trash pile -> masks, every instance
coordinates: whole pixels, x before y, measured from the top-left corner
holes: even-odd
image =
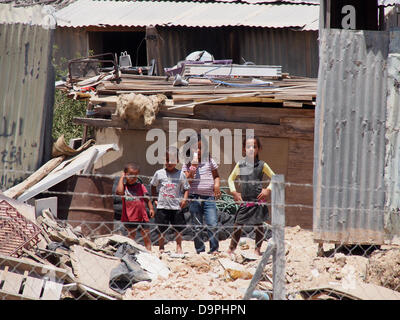
[[[0,296],[4,299],[94,299],[104,299],[109,300],[124,299],[124,293],[135,283],[143,281],[151,281],[159,278],[167,279],[170,271],[162,261],[147,251],[144,247],[127,237],[118,235],[99,236],[94,239],[84,236],[79,232],[79,228],[73,228],[67,222],[55,219],[50,210],[45,209],[34,223],[41,231],[38,241],[35,245],[21,251],[13,256],[0,254],[0,276],[4,283],[0,291]],[[14,239],[6,239],[10,242]]]

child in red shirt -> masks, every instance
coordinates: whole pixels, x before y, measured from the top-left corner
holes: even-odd
[[[116,193],[122,196],[122,209],[121,222],[124,222],[129,232],[129,237],[135,241],[137,227],[139,226],[147,250],[151,251],[151,242],[149,234],[149,226],[146,224],[149,222],[149,218],[147,214],[145,204],[149,207],[150,217],[153,218],[155,213],[152,203],[148,197],[148,192],[144,185],[137,180],[137,176],[139,173],[139,166],[133,163],[128,163],[125,167],[117,186]]]

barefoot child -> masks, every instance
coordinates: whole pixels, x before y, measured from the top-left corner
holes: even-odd
[[[258,158],[258,154],[261,147],[260,141],[258,137],[253,136],[251,137],[246,137],[243,142],[243,146],[246,155],[245,160],[238,162],[228,179],[229,188],[234,197],[234,200],[240,204],[239,208],[235,216],[234,230],[228,251],[228,253],[233,253],[236,248],[241,235],[241,227],[244,225],[252,225],[255,229],[255,253],[261,256],[261,248],[264,235],[264,229],[262,224],[268,219],[268,209],[266,203],[266,199],[270,196],[271,190],[271,184],[266,188],[262,188],[263,173],[271,178],[275,174],[266,163]],[[241,181],[241,193],[237,192],[235,186],[234,181],[238,176]]]
[[[171,224],[176,232],[176,253],[181,254],[183,253],[181,244],[182,242],[182,235],[181,233],[186,223],[183,212],[181,210],[186,204],[188,196],[189,184],[185,175],[181,170],[175,169],[178,161],[178,149],[171,147],[167,150],[166,157],[165,168],[156,171],[150,183],[151,187],[152,196],[156,197],[158,187],[158,198],[155,202],[157,209],[155,217],[155,221],[158,225],[158,229],[160,233],[159,238],[159,249],[161,253],[164,251],[164,234],[167,229],[166,225]]]
[[[129,237],[135,240],[137,226],[139,227],[147,250],[151,251],[151,241],[149,235],[149,226],[146,224],[149,222],[149,218],[147,214],[145,204],[149,207],[150,215],[151,219],[154,215],[154,211],[153,206],[148,196],[147,190],[143,184],[138,181],[137,176],[139,173],[139,166],[133,163],[128,163],[125,167],[123,173],[120,178],[117,186],[116,193],[122,196],[122,209],[121,222],[125,222],[125,226],[129,231]]]

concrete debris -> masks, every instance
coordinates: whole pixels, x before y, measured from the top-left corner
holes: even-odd
[[[84,236],[65,221],[55,219],[49,210],[43,210],[36,220],[41,229],[41,241],[45,243],[24,251],[22,256],[18,258],[0,256],[0,260],[7,262],[0,264],[0,281],[7,281],[7,287],[0,289],[2,299],[13,299],[19,294],[18,298],[31,299],[88,299],[92,300],[167,299],[243,299],[244,292],[249,285],[260,260],[249,259],[254,245],[253,240],[245,241],[250,245],[250,249],[237,248],[235,255],[241,258],[233,261],[227,253],[230,239],[220,241],[220,251],[216,255],[206,254],[196,254],[192,241],[182,241],[183,258],[172,257],[175,247],[174,241],[166,243],[165,251],[160,260],[155,248],[150,253],[141,245],[129,238],[121,235]],[[287,295],[291,299],[398,299],[398,293],[384,287],[392,286],[398,289],[398,248],[386,248],[376,251],[369,257],[353,255],[334,254],[324,257],[317,257],[318,244],[313,242],[313,232],[287,226],[285,230],[285,241],[290,241],[290,250],[286,257],[287,261],[285,274]],[[255,289],[256,294],[251,299],[272,299],[273,281],[273,265],[270,263],[265,266],[262,276]],[[21,284],[28,282],[41,283],[43,291],[52,289],[53,294],[37,295],[37,291],[25,291]],[[15,282],[16,276],[9,272],[18,265],[18,273],[24,277]],[[17,292],[11,290],[11,280],[20,285]],[[48,289],[43,287],[46,279],[53,279]]]
[[[400,300],[400,293],[384,287],[366,283],[356,283],[351,287],[346,287],[339,283],[335,283],[333,282],[328,285],[301,291],[300,293],[304,299],[309,300]]]

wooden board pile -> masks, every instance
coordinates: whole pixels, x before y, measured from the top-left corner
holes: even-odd
[[[84,87],[75,86],[74,98],[89,98],[88,111],[88,118],[97,118],[112,119],[115,114],[118,96],[130,93],[149,95],[164,94],[167,98],[156,117],[173,117],[196,118],[196,108],[203,105],[212,106],[216,109],[224,105],[244,106],[244,104],[259,107],[271,107],[297,109],[314,109],[316,102],[317,79],[289,76],[284,74],[281,78],[259,78],[255,79],[250,77],[210,78],[195,77],[184,80],[177,84],[174,78],[170,77],[121,74],[120,81],[108,80],[95,81],[95,90],[91,94],[78,92]],[[86,79],[83,83],[86,87],[91,85]]]
[[[91,238],[85,237],[76,229],[66,222],[54,218],[49,210],[45,209],[35,222],[41,227],[40,242],[32,248],[27,249],[23,248],[23,254],[17,258],[9,255],[0,254],[0,300],[57,300],[61,299],[90,300],[117,300],[126,299],[125,295],[112,289],[110,285],[111,271],[120,265],[125,257],[119,258],[115,254],[119,246],[127,244],[137,251],[135,255],[140,266],[150,279],[154,279],[160,276],[168,277],[168,268],[156,257],[147,252],[144,247],[127,237],[118,235],[107,235]]]

